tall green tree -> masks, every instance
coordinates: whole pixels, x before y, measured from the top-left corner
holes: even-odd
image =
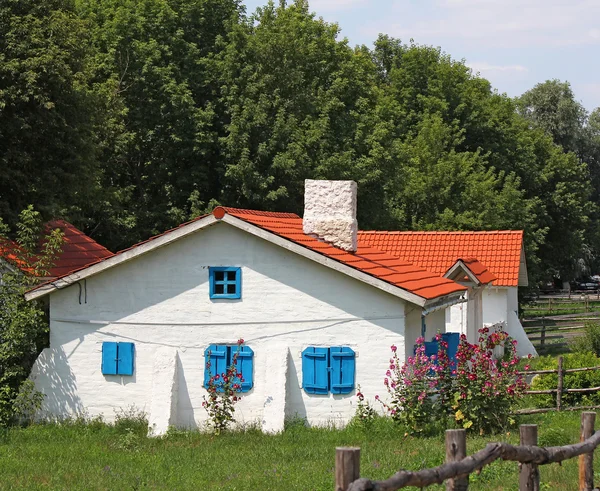
[[[16,221],[19,213],[28,203],[34,203],[46,216],[65,214],[78,215],[81,203],[88,201],[97,188],[96,146],[93,128],[95,119],[95,98],[87,88],[88,35],[85,24],[75,13],[73,3],[68,0],[51,0],[40,2],[33,0],[5,0],[0,3],[0,169],[0,215],[13,225]]]
[[[356,179],[361,194],[374,197],[369,191],[373,185],[380,189],[380,157],[374,154],[369,136],[377,128],[375,70],[368,53],[363,50],[350,48],[345,40],[338,41],[338,25],[327,23],[311,14],[307,1],[299,0],[291,5],[269,3],[236,27],[221,58],[223,102],[227,115],[226,135],[221,140],[225,162],[225,173],[219,201],[239,206],[302,211],[303,179],[310,178]]]
[[[98,211],[97,221],[101,222],[101,238],[116,249],[180,223],[188,218],[192,210],[202,210],[216,194],[220,183],[222,157],[218,139],[222,134],[224,111],[219,102],[220,88],[216,72],[215,56],[223,47],[224,39],[242,12],[238,0],[78,0],[79,14],[90,23],[92,43],[97,53],[93,61],[95,71],[94,88],[103,97],[111,118],[100,133],[104,149],[103,187],[112,192],[112,203]]]
[[[587,113],[584,107],[577,101],[569,83],[554,79],[538,84],[518,98],[517,102],[519,112],[529,120],[533,125],[542,129],[548,133],[556,144],[560,145],[567,151],[580,152],[583,127],[587,118]]]

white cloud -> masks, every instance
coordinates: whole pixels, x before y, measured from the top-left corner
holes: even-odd
[[[527,67],[520,65],[495,65],[483,62],[467,62],[466,65],[473,70],[474,73],[497,72],[526,72],[528,71]]]
[[[587,44],[600,44],[600,1],[596,0],[437,0],[428,2],[421,0],[417,7],[411,0],[391,0],[395,14],[387,21],[383,20],[366,28],[372,33],[385,32],[405,39],[412,38],[423,44],[447,44],[448,39],[470,43],[476,43],[480,46],[505,47],[580,45]]]
[[[311,11],[316,11],[317,13],[326,12],[338,12],[342,10],[348,10],[362,4],[366,4],[368,0],[309,0],[309,6]]]

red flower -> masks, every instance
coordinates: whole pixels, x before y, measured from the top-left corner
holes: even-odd
[[[241,338],[239,340],[238,338],[237,344],[240,345],[244,344],[244,340],[245,339]]]

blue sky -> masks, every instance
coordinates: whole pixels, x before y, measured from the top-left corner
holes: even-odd
[[[473,70],[489,80],[499,92],[517,96],[542,81],[554,78],[570,81],[577,99],[589,110],[600,106],[600,0],[311,0],[311,10],[327,21],[339,23],[341,36],[348,38],[351,45],[362,44],[371,45],[379,33],[384,33],[407,42],[412,38],[419,44],[438,46],[455,59],[463,59]],[[249,13],[259,6],[266,4],[268,0],[244,0]]]

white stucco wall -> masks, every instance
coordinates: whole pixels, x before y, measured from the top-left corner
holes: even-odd
[[[517,354],[522,357],[530,355],[537,356],[537,352],[531,342],[528,338],[518,318],[518,287],[492,287],[485,290],[483,296],[483,321],[485,325],[491,325],[501,322],[505,323],[507,333],[513,338],[517,340]]]
[[[282,429],[283,417],[304,416],[311,424],[344,423],[354,414],[354,395],[308,395],[301,388],[301,351],[308,346],[348,346],[356,351],[356,380],[368,398],[384,393],[383,380],[389,361],[390,345],[397,344],[399,353],[405,353],[405,303],[397,298],[232,227],[223,222],[87,279],[87,303],[79,304],[79,287],[75,285],[51,294],[50,346],[40,357],[32,373],[38,389],[45,393],[44,412],[60,416],[85,412],[89,417],[101,414],[110,421],[118,410],[133,405],[147,412],[159,431],[170,424],[186,427],[201,426],[207,417],[202,405],[205,348],[211,343],[230,344],[242,337],[254,351],[254,387],[236,407],[236,419],[241,423],[258,421],[268,432]],[[125,341],[135,343],[135,372],[132,377],[106,376],[101,373],[101,350],[103,341]],[[242,266],[242,300],[209,300],[208,266]],[[420,308],[408,304],[417,325],[410,327],[411,337],[420,330]],[[433,329],[444,328],[444,315],[441,310],[428,324]],[[173,406],[162,399],[173,393]]]

